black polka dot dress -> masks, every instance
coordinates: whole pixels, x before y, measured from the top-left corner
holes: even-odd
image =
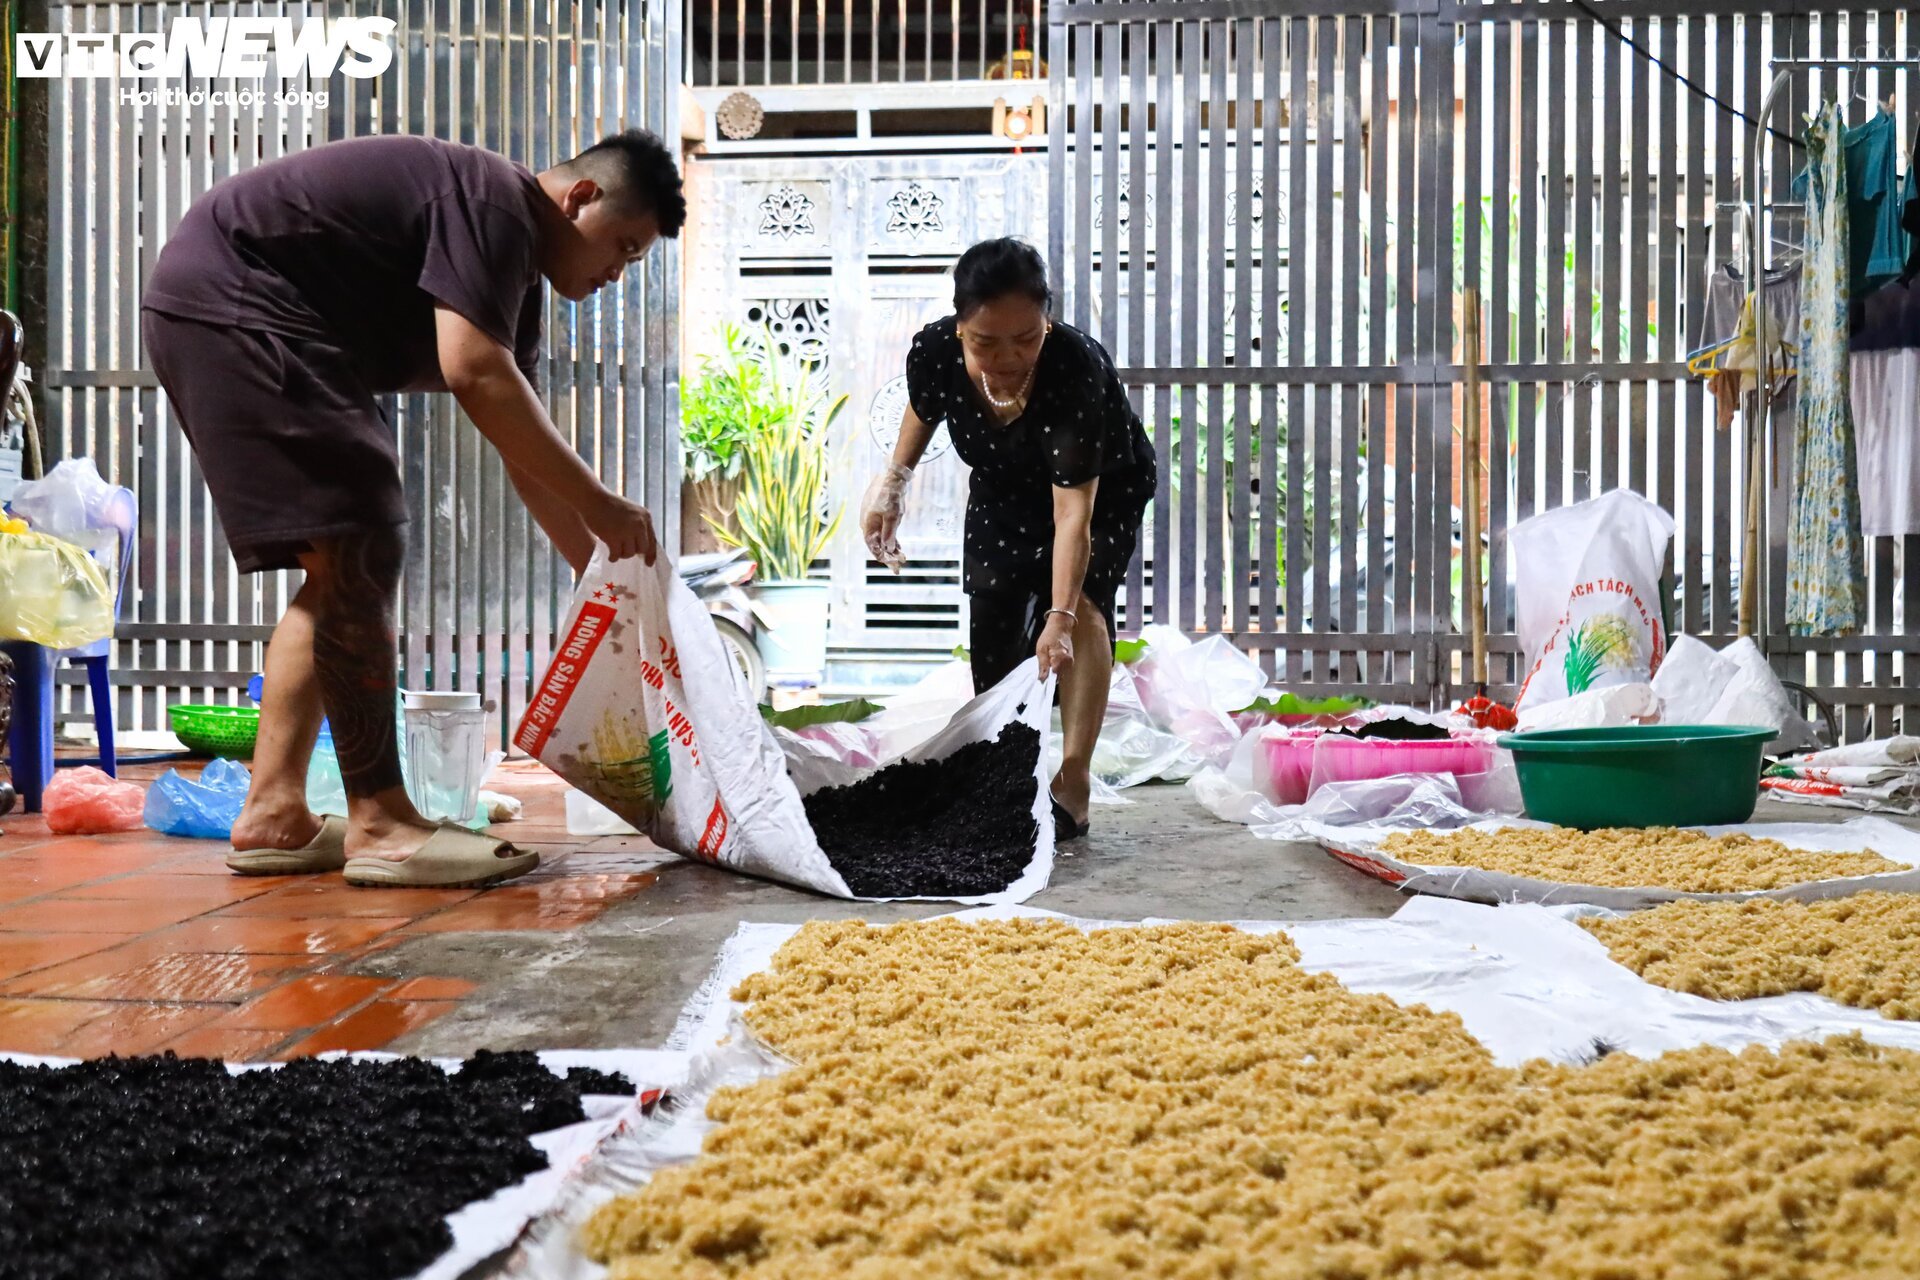
[[[1135,552],[1144,511],[1155,491],[1157,468],[1152,446],[1104,347],[1083,332],[1057,321],[1042,346],[1024,412],[1010,423],[1001,424],[968,374],[953,317],[926,326],[915,336],[906,361],[908,398],[917,417],[932,426],[944,423],[960,458],[972,469],[964,529],[963,588],[973,599],[976,683],[981,683],[982,648],[998,645],[1019,656],[1018,638],[981,635],[980,619],[1000,616],[1011,603],[1050,605],[1053,537],[1053,487],[1071,487],[1099,477],[1090,531],[1092,546],[1082,593],[1111,621],[1115,596]],[[1011,610],[1027,618],[1016,625],[1037,635],[1038,609]]]

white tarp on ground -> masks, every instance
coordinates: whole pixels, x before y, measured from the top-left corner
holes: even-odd
[[[1299,948],[1304,968],[1330,973],[1351,989],[1458,1014],[1472,1034],[1505,1066],[1540,1058],[1576,1063],[1592,1059],[1596,1041],[1639,1057],[1708,1044],[1733,1050],[1857,1031],[1876,1043],[1920,1051],[1920,1023],[1897,1022],[1814,995],[1792,995],[1740,1002],[1717,1002],[1658,988],[1612,962],[1602,945],[1572,922],[1581,909],[1483,905],[1437,898],[1412,899],[1391,919],[1239,923],[1239,928],[1261,933],[1284,929]],[[671,1105],[604,1142],[592,1162],[571,1178],[552,1211],[534,1225],[501,1274],[514,1280],[594,1280],[606,1274],[577,1248],[578,1227],[604,1202],[641,1185],[657,1170],[695,1158],[712,1126],[705,1116],[706,1101],[717,1087],[747,1083],[779,1072],[787,1064],[748,1035],[728,994],[742,979],[767,967],[774,953],[801,925],[743,923],[722,949],[708,978],[686,1007],[669,1045],[695,1054],[694,1071]],[[1088,928],[1160,923],[1082,920],[1013,905],[957,912],[957,919],[1054,918]]]
[[[1415,828],[1378,825],[1336,827],[1312,823],[1300,823],[1301,837],[1320,844],[1332,857],[1408,892],[1481,902],[1555,904],[1578,903],[1618,910],[1636,910],[1683,898],[1724,901],[1764,898],[1813,902],[1869,890],[1920,892],[1920,835],[1884,819],[1862,818],[1839,824],[1755,823],[1701,828],[1712,835],[1737,833],[1776,840],[1793,848],[1834,852],[1872,851],[1914,870],[1814,881],[1782,888],[1735,893],[1702,893],[1653,888],[1623,888],[1562,883],[1473,868],[1425,866],[1404,861],[1382,851],[1387,838]],[[1547,824],[1492,821],[1473,824],[1470,830],[1492,831],[1509,826],[1543,827]]]
[[[639,1115],[640,1099],[654,1091],[682,1086],[688,1079],[691,1055],[667,1050],[581,1050],[538,1052],[541,1063],[560,1076],[576,1066],[625,1075],[640,1091],[634,1098],[585,1094],[581,1100],[586,1121],[530,1136],[531,1143],[549,1159],[548,1167],[461,1209],[446,1218],[455,1240],[450,1250],[414,1276],[412,1280],[458,1280],[477,1265],[512,1245],[526,1225],[552,1208],[567,1178],[582,1168],[604,1140],[623,1124],[628,1125]],[[0,1052],[0,1060],[26,1065],[68,1066],[74,1059]],[[403,1056],[381,1052],[320,1055],[325,1059],[348,1058],[359,1061],[387,1061]],[[227,1064],[230,1071],[275,1069],[283,1063]],[[460,1067],[459,1059],[432,1059],[449,1073]]]

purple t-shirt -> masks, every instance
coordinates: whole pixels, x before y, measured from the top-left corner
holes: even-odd
[[[538,361],[542,296],[535,200],[543,198],[530,171],[486,150],[421,137],[380,136],[326,144],[249,170],[217,184],[191,207],[160,252],[142,306],[176,316],[323,342],[346,351],[374,393],[444,389],[437,353],[433,306],[442,302],[512,351],[530,380]]]

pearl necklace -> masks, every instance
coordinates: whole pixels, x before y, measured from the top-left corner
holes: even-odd
[[[986,374],[984,370],[979,374],[979,384],[983,395],[990,405],[997,410],[1005,410],[1013,408],[1025,400],[1032,383],[1037,363],[1030,367],[1019,391],[1012,396],[1004,400],[994,395],[989,387]]]

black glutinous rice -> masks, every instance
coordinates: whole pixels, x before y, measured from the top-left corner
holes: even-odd
[[[279,1068],[230,1073],[219,1061],[173,1057],[105,1058],[59,1068],[0,1063],[0,1277],[23,1280],[254,1280],[388,1280],[416,1273],[452,1247],[447,1215],[547,1166],[528,1136],[583,1120],[582,1093],[634,1093],[626,1079],[580,1068],[557,1077],[529,1053],[481,1053],[453,1075],[420,1058],[377,1062],[298,1060]]]
[[[937,761],[899,763],[879,770],[854,784],[818,791],[804,800],[807,816],[823,852],[857,897],[970,896],[999,892],[1019,877],[1032,859],[1038,830],[1033,811],[1041,742],[1036,729],[1013,722],[993,740],[973,742]]]

